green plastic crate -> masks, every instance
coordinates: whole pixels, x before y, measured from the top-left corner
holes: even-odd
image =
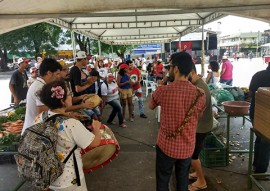
[[[226,148],[222,142],[213,134],[209,134],[206,138],[202,149],[200,153],[200,159],[203,166],[208,167],[218,167],[227,166],[227,157],[226,152],[227,152]]]

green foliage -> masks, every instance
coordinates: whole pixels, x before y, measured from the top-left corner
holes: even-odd
[[[22,28],[0,35],[0,46],[2,50],[5,49],[12,54],[23,55],[23,53],[27,53],[36,57],[44,50],[46,51],[47,55],[56,53],[55,47],[59,47],[59,44],[63,44],[65,40],[64,36],[62,34],[63,32],[61,28],[47,23],[41,23],[32,25]]]
[[[130,54],[132,50],[135,47],[132,45],[112,45],[106,44],[102,42],[101,43],[101,52],[104,53],[109,54],[113,52],[114,53],[116,53],[119,57],[124,58],[125,53],[126,54]],[[93,44],[92,53],[93,54],[98,54],[98,40],[94,40]]]

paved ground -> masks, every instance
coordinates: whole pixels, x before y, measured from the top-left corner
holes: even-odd
[[[147,100],[145,104],[147,119],[139,119],[137,105],[136,103],[136,113],[134,122],[127,122],[128,128],[120,128],[114,124],[110,126],[121,146],[121,150],[118,157],[108,165],[104,167],[86,175],[87,186],[89,191],[145,191],[155,191],[155,147],[154,149],[158,128],[158,124],[155,116],[155,112],[147,109]],[[247,185],[248,155],[244,154],[244,157],[237,154],[233,154],[237,158],[228,166],[224,167],[204,168],[204,170],[208,186],[207,191],[244,191],[248,190]],[[0,191],[9,191],[13,189],[20,180],[17,176],[16,165],[9,162],[4,162],[0,163]],[[238,149],[248,149],[250,123],[246,122],[245,126],[242,129],[242,118],[231,118],[231,134],[230,139],[239,141]],[[262,184],[266,190],[270,190],[270,181],[263,181]],[[19,191],[27,191],[32,190],[30,186],[26,184]],[[220,118],[219,120],[222,125],[226,127],[226,118]],[[110,107],[105,107],[105,115],[110,111]],[[174,191],[173,186],[176,181],[171,181],[171,191]],[[253,187],[252,191],[257,191],[257,188]]]

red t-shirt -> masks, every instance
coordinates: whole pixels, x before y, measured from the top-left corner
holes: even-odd
[[[129,73],[130,79],[134,82],[138,81],[139,82],[140,82],[141,74],[140,70],[137,68],[133,68]],[[135,84],[137,85],[132,86],[132,89],[135,90],[139,89],[141,87],[140,84],[140,83]]]
[[[161,64],[157,64],[156,67],[156,72],[158,73],[162,73],[163,71],[163,64],[159,63]]]

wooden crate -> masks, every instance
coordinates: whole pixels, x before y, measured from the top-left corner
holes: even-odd
[[[256,99],[255,97],[256,102],[255,107],[254,124],[254,128],[262,134],[267,138],[270,139],[270,87],[262,87],[264,88],[259,88],[257,92],[256,93]]]

